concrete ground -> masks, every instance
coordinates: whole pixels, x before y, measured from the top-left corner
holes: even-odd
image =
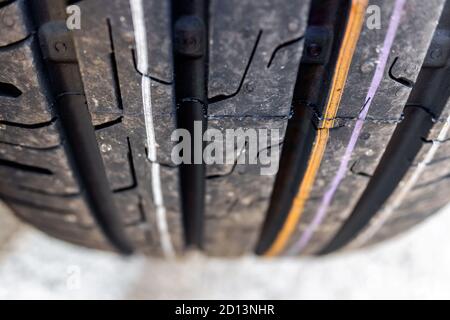
[[[450,207],[446,209],[414,230],[394,240],[369,250],[317,259],[296,259],[262,260],[252,257],[236,260],[205,259],[197,256],[179,261],[165,261],[140,257],[127,259],[110,254],[88,250],[60,242],[22,225],[15,231],[14,223],[5,210],[0,208],[0,242],[4,244],[0,248],[0,299],[210,299],[383,299],[450,298],[450,249],[446,247],[450,240]]]

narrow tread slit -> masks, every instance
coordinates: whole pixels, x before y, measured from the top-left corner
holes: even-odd
[[[50,120],[46,122],[39,123],[33,124],[25,124],[13,122],[5,120],[0,120],[0,125],[2,125],[20,128],[25,129],[39,129],[51,126],[52,125],[56,122],[57,118],[55,117]]]
[[[173,85],[173,82],[171,81],[166,81],[150,75],[148,74],[144,74],[140,71],[139,70],[137,66],[137,62],[136,53],[135,49],[131,49],[131,54],[134,68],[137,73],[142,77],[147,77],[151,80],[160,84],[165,85]]]
[[[304,35],[300,36],[291,40],[285,42],[277,46],[273,52],[272,52],[271,56],[267,65],[267,69],[268,67],[269,69],[277,53],[284,48],[301,41],[304,39]]]
[[[61,147],[61,144],[53,145],[55,146],[43,147],[37,147],[29,146],[21,144],[13,143],[4,141],[0,141],[0,144],[7,145],[11,146],[25,149],[29,150],[44,151],[48,151],[55,150]]]
[[[110,61],[112,69],[114,85],[114,91],[117,99],[118,107],[119,109],[123,110],[123,106],[122,97],[117,66],[116,56],[115,51],[114,41],[112,29],[111,22],[109,18],[106,19],[107,24],[111,50],[110,57]]]
[[[52,175],[54,174],[51,170],[44,168],[25,164],[14,161],[7,160],[3,159],[0,159],[0,166],[7,167],[17,170],[21,171],[26,172],[44,175]]]
[[[17,98],[21,96],[22,95],[22,91],[14,85],[10,83],[8,83],[0,82],[0,97],[15,98]]]
[[[21,199],[20,199],[6,195],[0,193],[1,198],[7,202],[27,207],[41,211],[52,212],[50,213],[56,214],[63,215],[61,216],[75,214],[71,211],[62,209],[58,209],[44,205],[34,203],[27,200]]]
[[[135,189],[137,186],[137,182],[136,171],[135,171],[133,155],[130,141],[129,137],[127,137],[127,141],[128,151],[127,156],[129,164],[130,164],[130,168],[132,180],[132,185],[114,190],[113,191],[114,193],[118,193]]]
[[[264,31],[260,30],[256,38],[255,43],[253,47],[247,64],[245,68],[244,72],[237,89],[234,93],[228,95],[224,94],[220,94],[215,96],[208,99],[208,104],[212,104],[229,99],[237,95],[238,95],[241,90],[246,78],[252,62],[254,58],[259,43],[263,32]]]
[[[99,124],[94,126],[94,130],[97,131],[109,128],[121,123],[122,123],[123,119],[123,116],[121,116],[117,118],[117,119],[103,123]]]
[[[303,202],[296,200],[309,198],[310,184],[314,181],[316,165],[310,164],[321,161],[321,149],[325,146],[332,123],[328,118],[335,118],[339,105],[335,105],[328,97],[342,95],[341,83],[334,85],[334,79],[345,79],[353,53],[362,20],[362,16],[357,9],[360,4],[355,4],[351,1],[344,0],[340,1],[325,0],[323,1],[313,1],[309,16],[308,26],[324,27],[333,26],[334,39],[340,39],[332,42],[330,59],[324,64],[311,64],[301,61],[299,68],[295,86],[292,104],[292,117],[289,119],[278,171],[270,203],[255,251],[259,255],[274,256],[282,253],[294,232],[303,210]],[[359,23],[348,24],[350,15]],[[311,92],[321,92],[312,98]],[[340,78],[335,78],[336,73],[342,74]],[[345,42],[343,38],[351,40]]]

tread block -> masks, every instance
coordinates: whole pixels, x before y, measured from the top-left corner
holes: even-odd
[[[226,129],[249,128],[280,129],[280,143],[282,142],[290,112],[293,93],[303,48],[303,42],[301,38],[304,34],[308,18],[309,1],[298,0],[287,2],[275,0],[258,1],[257,5],[252,1],[227,1],[213,0],[210,4],[211,22],[210,20],[209,76],[208,91],[210,102],[208,106],[209,128],[216,128],[224,134]],[[259,231],[268,207],[275,176],[261,176],[258,165],[214,165],[207,166],[208,176],[217,176],[207,181],[205,235],[205,249],[208,254],[232,256],[252,251],[256,243]],[[234,144],[227,141],[226,148],[239,153]],[[291,41],[290,45],[282,46]]]
[[[80,5],[81,12],[96,12],[99,14],[83,14],[81,23],[82,29],[73,31],[76,49],[82,78],[84,85],[84,89],[89,109],[91,113],[94,125],[113,120],[122,114],[121,98],[117,80],[115,61],[115,57],[112,28],[109,18],[111,8],[107,6],[106,10],[97,11],[98,1],[82,1]]]
[[[11,185],[10,186],[2,185],[0,188],[0,192],[1,196],[7,199],[11,199],[10,202],[15,202],[19,204],[26,203],[31,207],[40,208],[48,208],[49,214],[57,215],[68,216],[68,221],[78,223],[84,227],[93,227],[95,224],[86,203],[80,195],[53,195],[47,194],[37,191],[32,191]]]
[[[216,140],[224,147],[224,156],[234,154],[236,159],[245,150],[246,142],[250,135],[253,137],[252,132],[257,129],[256,134],[258,134],[258,130],[263,129],[267,129],[269,135],[266,146],[259,143],[255,151],[259,152],[267,148],[272,144],[282,144],[287,124],[285,119],[279,119],[275,118],[262,120],[262,119],[249,118],[245,119],[235,118],[221,118],[219,119],[210,119],[208,122],[208,128],[214,130],[219,130],[216,132],[221,134],[217,137],[223,140]],[[207,165],[207,176],[225,176],[231,173],[236,163],[226,163],[222,164],[218,163],[215,163]],[[232,142],[227,136],[227,130],[233,129],[239,138],[235,138]],[[277,141],[272,141],[271,130],[275,130],[279,133]],[[276,135],[273,135],[273,139],[275,139]],[[243,129],[240,131],[236,130]]]
[[[12,125],[4,123],[0,123],[0,144],[5,143],[25,147],[23,148],[47,149],[56,147],[62,143],[61,138],[56,121],[51,121],[41,126],[33,127],[35,128],[24,127],[20,125]]]
[[[206,196],[205,245],[205,250],[208,254],[216,256],[236,256],[252,251],[256,243],[269,203],[273,185],[276,175],[261,175],[261,168],[266,166],[261,164],[258,157],[259,152],[264,151],[260,144],[255,160],[258,164],[248,164],[251,156],[247,146],[242,150],[237,150],[235,145],[227,142],[229,149],[239,157],[233,165],[207,165],[207,171],[208,175]],[[275,142],[278,146],[282,141],[286,124],[284,120],[236,119],[209,120],[209,127],[217,129],[224,134],[226,129],[239,127],[257,129],[280,129],[280,139]],[[273,163],[273,167],[278,167],[278,163]],[[247,164],[238,164],[240,160]],[[279,154],[274,157],[279,161]],[[264,149],[270,147],[269,143]]]
[[[136,225],[143,222],[144,214],[141,209],[141,200],[138,194],[133,189],[128,191],[124,191],[113,194],[115,199],[119,211],[120,211],[123,218],[123,223],[127,225]]]
[[[253,250],[259,235],[259,231],[264,220],[264,213],[267,211],[274,180],[274,176],[261,176],[259,173],[260,166],[255,166],[250,173],[247,165],[242,166],[238,165],[231,174],[225,177],[208,180],[207,185],[208,191],[206,199],[207,214],[205,218],[206,227],[205,230],[205,251],[209,254],[215,256],[233,256],[245,254]]]
[[[6,46],[20,41],[26,38],[30,35],[31,31],[31,23],[27,18],[25,12],[25,0],[17,0],[0,8],[0,28],[2,31],[0,34],[0,47]]]
[[[50,103],[46,97],[50,96],[46,90],[39,72],[41,69],[40,62],[37,58],[35,53],[38,49],[33,37],[23,42],[0,50],[0,82],[13,85],[23,93],[19,97],[3,96],[0,93],[0,109],[1,107],[0,120],[26,124],[34,124],[50,121],[53,117],[52,112],[49,107]]]
[[[132,159],[131,151],[129,149],[126,137],[121,136],[122,131],[120,127],[122,125],[119,124],[108,128],[96,131],[97,138],[105,166],[108,179],[113,190],[125,188],[132,186],[136,184]]]
[[[211,16],[210,31],[211,37],[209,69],[209,94],[210,98],[235,95],[209,105],[208,112],[212,115],[240,115],[244,114],[265,115],[288,115],[290,111],[291,100],[303,47],[303,41],[298,41],[277,50],[279,46],[304,35],[308,15],[309,1],[299,0],[286,2],[277,0],[270,0],[258,1],[258,6],[252,1],[241,1],[237,0],[225,1],[216,0],[211,2]],[[244,73],[248,66],[248,73]],[[241,86],[242,78],[245,78]]]
[[[115,251],[107,242],[103,236],[99,231],[99,229],[89,228],[84,228],[75,223],[66,221],[51,213],[46,213],[41,210],[38,210],[28,207],[11,203],[7,203],[9,207],[11,207],[18,217],[22,219],[25,222],[30,224],[47,234],[56,238],[75,244],[102,250]]]
[[[54,193],[74,193],[79,192],[79,188],[69,164],[66,153],[63,148],[47,150],[35,150],[27,149],[17,146],[3,145],[0,149],[0,158],[4,163],[0,162],[0,175],[4,181],[8,181],[12,183],[19,183],[23,186]]]

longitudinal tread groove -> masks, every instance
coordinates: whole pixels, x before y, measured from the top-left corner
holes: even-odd
[[[293,99],[293,117],[289,119],[285,142],[286,146],[281,157],[280,171],[277,176],[271,201],[256,250],[257,254],[268,254],[273,255],[278,254],[281,247],[285,245],[280,243],[287,240],[288,223],[293,215],[291,205],[295,201],[296,189],[300,192],[301,184],[309,168],[309,158],[314,150],[313,143],[318,144],[316,135],[321,129],[317,114],[323,115],[328,111],[326,103],[334,89],[332,80],[333,74],[342,67],[336,65],[339,61],[341,47],[344,47],[343,39],[345,39],[344,32],[351,30],[348,24],[351,7],[347,8],[345,1],[338,2],[330,1],[326,2],[313,4],[309,16],[310,30],[317,30],[326,26],[331,26],[336,40],[332,43],[331,56],[324,64],[311,64],[305,61],[300,66],[296,81],[296,86]],[[327,17],[329,19],[316,19],[320,16]]]
[[[177,128],[188,130],[193,138],[195,134],[196,123],[200,123],[202,137],[208,125],[206,116],[208,105],[207,99],[208,95],[207,90],[208,41],[208,1],[202,0],[185,1],[181,0],[172,0],[173,55],[174,63],[175,98],[177,110]],[[192,149],[190,163],[182,163],[179,168],[180,175],[181,197],[184,235],[186,246],[199,249],[203,249],[205,188],[205,165],[202,158],[199,163],[195,154],[203,155],[203,142],[199,150],[196,141],[192,141],[190,145]]]

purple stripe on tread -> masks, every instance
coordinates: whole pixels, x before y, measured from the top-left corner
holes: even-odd
[[[346,175],[349,163],[362,129],[373,99],[382,81],[390,53],[401,18],[406,0],[396,0],[382,48],[378,60],[379,61],[366,97],[364,106],[359,115],[345,151],[340,163],[338,170],[322,199],[319,207],[312,221],[303,233],[300,239],[292,245],[289,251],[290,254],[298,254],[306,247],[315,231],[326,216],[332,200],[341,182]]]

